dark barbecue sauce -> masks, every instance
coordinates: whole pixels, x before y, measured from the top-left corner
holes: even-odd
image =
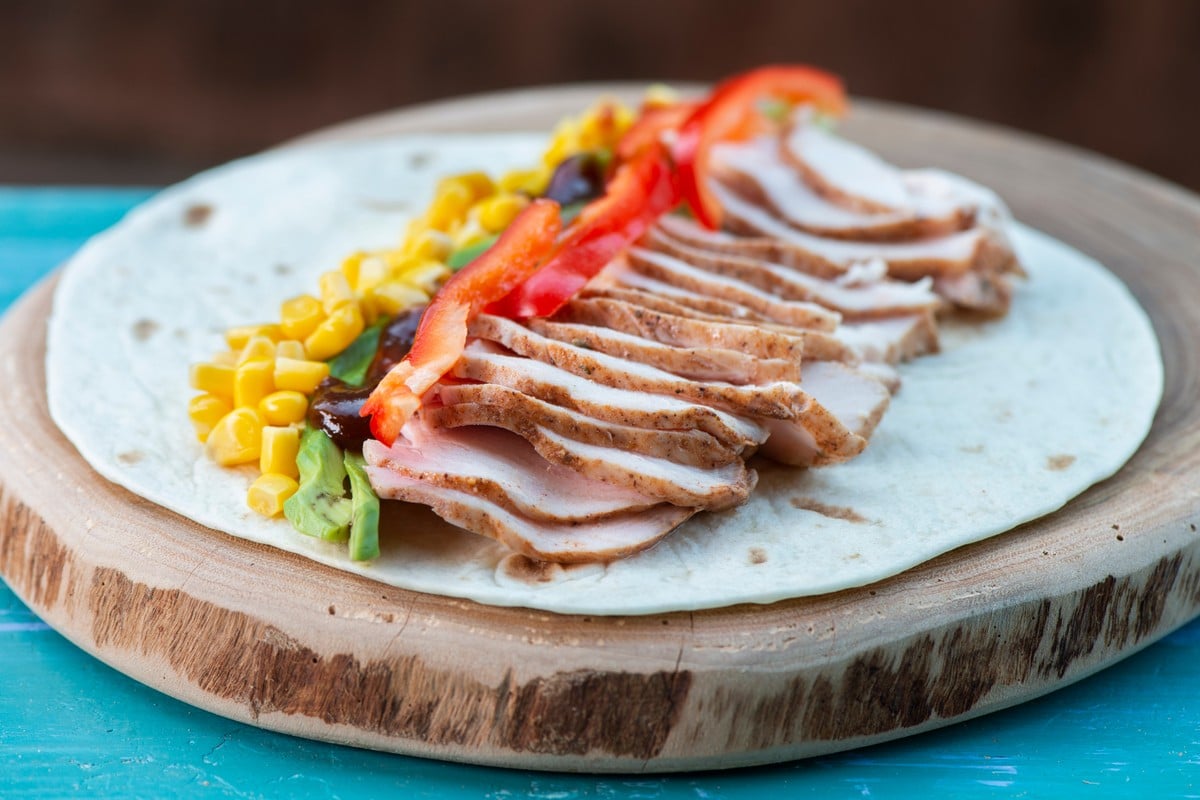
[[[363,386],[356,387],[331,377],[322,381],[311,399],[307,416],[308,424],[325,432],[340,448],[359,450],[364,441],[371,438],[370,419],[359,415],[362,407],[373,390],[392,367],[403,359],[411,349],[419,321],[426,306],[419,306],[397,316],[383,330]]]

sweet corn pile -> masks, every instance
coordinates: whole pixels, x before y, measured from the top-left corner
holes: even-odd
[[[634,110],[613,101],[602,101],[581,114],[559,122],[538,166],[511,171],[494,180],[482,171],[443,178],[426,212],[409,223],[402,243],[395,249],[353,253],[338,268],[320,275],[316,295],[303,294],[282,302],[277,323],[232,328],[224,335],[229,348],[208,362],[191,365],[191,386],[201,393],[190,400],[189,416],[208,457],[223,467],[257,463],[261,473],[246,494],[249,507],[268,518],[282,513],[284,502],[298,490],[296,457],[311,395],[330,372],[328,361],[346,349],[377,319],[394,315],[425,302],[453,272],[448,263],[455,252],[478,246],[505,229],[521,210],[545,190],[558,163],[583,151],[612,150],[636,117]]]

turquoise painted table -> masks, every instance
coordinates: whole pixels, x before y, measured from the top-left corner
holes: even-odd
[[[301,740],[235,723],[187,706],[136,683],[84,654],[45,625],[0,583],[0,798],[58,797],[274,797],[535,798],[569,800],[579,798],[966,797],[1200,797],[1200,622],[1195,622],[1109,670],[1039,701],[940,731],[865,750],[773,767],[661,778],[564,776],[452,765]],[[0,189],[0,310],[65,259],[88,237],[111,224],[152,192],[134,189]]]

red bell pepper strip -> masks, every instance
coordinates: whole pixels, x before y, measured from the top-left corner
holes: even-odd
[[[661,136],[665,131],[673,129],[677,130],[695,109],[698,104],[693,102],[681,102],[668,105],[643,106],[640,115],[631,127],[627,130],[618,143],[616,153],[619,162],[629,161],[650,149],[661,145]]]
[[[465,348],[469,322],[488,304],[503,297],[533,274],[551,252],[561,230],[559,207],[554,201],[541,199],[534,201],[516,217],[492,247],[451,277],[434,297],[420,320],[412,348],[404,360],[391,369],[369,396],[360,413],[371,418],[371,430],[375,438],[390,446],[413,413],[420,407],[422,395],[453,367]]]
[[[488,307],[489,312],[513,318],[549,316],[559,309],[618,254],[641,236],[660,216],[679,204],[680,196],[671,166],[661,145],[655,144],[630,161],[621,165],[607,186],[605,195],[587,205],[573,224],[549,261],[504,299]]]
[[[844,90],[839,78],[819,70],[799,65],[778,65],[759,68],[728,79],[719,84],[712,93],[682,124],[673,148],[682,193],[697,220],[709,229],[716,229],[721,222],[722,210],[708,188],[710,150],[717,142],[745,138],[754,133],[760,120],[758,102],[768,98],[780,99],[793,104],[812,103],[823,112],[839,116],[844,113],[846,102]]]

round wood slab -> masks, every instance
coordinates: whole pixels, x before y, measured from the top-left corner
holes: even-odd
[[[1200,411],[1196,344],[1200,326],[1200,201],[1160,180],[1062,146],[944,116],[861,102],[846,133],[901,164],[948,167],[997,189],[1021,219],[1100,259],[1129,284],[1155,322],[1167,368],[1166,396],[1146,445],[1117,476],[1085,493],[1061,512],[869,587],[775,604],[641,617],[579,617],[503,608],[399,590],[211,531],[159,508],[97,477],[53,426],[46,409],[43,358],[53,279],[29,293],[0,326],[0,573],[24,601],[78,646],[139,681],[223,716],[298,735],[411,754],[515,767],[599,771],[666,771],[756,764],[840,750],[926,730],[1021,702],[1081,678],[1151,643],[1200,611]],[[491,95],[418,108],[339,127],[324,135],[357,137],[416,131],[548,128],[559,116],[586,106],[596,86]]]

